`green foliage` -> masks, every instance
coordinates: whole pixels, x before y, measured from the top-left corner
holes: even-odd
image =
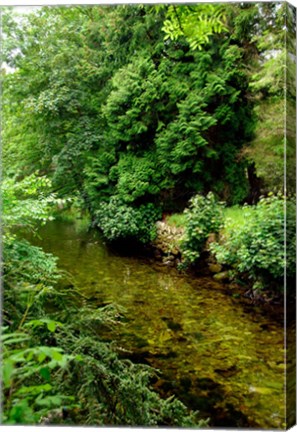
[[[194,196],[191,200],[189,208],[185,210],[186,219],[185,224],[185,237],[181,245],[184,260],[186,265],[193,263],[199,258],[209,234],[214,233],[218,233],[222,225],[222,204],[218,202],[214,195],[210,192],[206,197],[199,195]]]
[[[117,141],[124,141],[129,143],[132,148],[136,145],[138,140],[147,132],[155,116],[154,109],[154,105],[160,98],[162,94],[163,75],[159,73],[153,61],[147,53],[143,53],[144,55],[131,59],[129,64],[117,72],[113,77],[112,82],[113,88],[108,96],[106,104],[102,109],[103,114],[107,121],[111,132]],[[136,143],[132,142],[137,138]]]
[[[176,40],[181,37],[185,37],[192,49],[202,49],[203,45],[207,44],[211,36],[215,33],[221,33],[228,30],[225,25],[224,6],[220,5],[204,4],[199,5],[183,6],[170,5],[166,12],[166,18],[162,30],[166,33],[165,40],[169,38],[173,40]]]
[[[286,205],[282,196],[277,196],[271,195],[270,197],[261,199],[256,207],[244,207],[244,219],[237,224],[228,224],[225,229],[221,244],[214,243],[210,246],[219,263],[231,265],[238,273],[247,275],[251,282],[259,286],[273,288],[274,284],[277,290],[282,290],[285,267],[287,272],[288,277],[294,277],[295,271],[295,247],[296,241],[294,213],[295,206],[293,200],[287,200]],[[287,208],[287,231],[288,247],[285,258],[285,249],[284,245],[285,237],[285,208]]]
[[[150,203],[148,204],[142,205],[137,208],[126,204],[117,197],[112,197],[108,203],[102,203],[100,209],[96,211],[96,222],[98,226],[102,231],[104,236],[111,241],[133,239],[146,243],[152,241],[156,235],[156,229],[155,222],[160,218],[160,210]]]
[[[32,345],[32,336],[23,329],[23,324],[35,314],[41,312],[44,296],[51,292],[59,277],[56,265],[57,259],[26,241],[18,239],[16,232],[21,228],[23,234],[27,230],[34,231],[38,222],[44,223],[51,219],[50,212],[56,201],[54,195],[50,193],[51,182],[46,177],[38,177],[34,174],[19,181],[8,178],[2,182],[2,194],[4,207],[3,218],[4,229],[3,256],[4,260],[3,271],[4,292],[3,297],[4,303],[3,322],[9,324],[10,328],[6,327],[2,336],[3,358],[4,405],[3,420],[6,424],[27,424],[38,423],[42,416],[54,408],[60,406],[62,402],[67,405],[73,399],[54,391],[49,379],[45,379],[45,375],[67,363],[70,357],[65,356],[59,348]],[[41,318],[40,322],[45,323],[49,331],[55,331],[56,324],[53,320]]]
[[[246,97],[248,86],[243,49],[232,40],[232,25],[229,33],[225,30],[226,9],[220,5],[171,6],[118,6],[114,8],[93,7],[87,8],[43,8],[16,21],[10,17],[4,20],[7,24],[6,59],[16,70],[4,77],[4,162],[7,172],[20,168],[25,174],[40,169],[52,176],[54,188],[62,195],[80,193],[86,206],[93,214],[103,201],[107,201],[116,194],[126,203],[136,206],[153,201],[168,207],[178,198],[178,206],[183,207],[192,194],[213,190],[230,203],[241,202],[248,192],[244,161],[237,158],[240,150],[249,139],[253,128],[252,105]],[[178,18],[182,20],[186,37],[163,40],[162,27]],[[203,45],[203,50],[194,50],[199,44]]]
[[[3,415],[2,421],[6,424],[34,424],[39,423],[41,419],[55,408],[60,408],[62,404],[68,408],[73,407],[74,396],[66,396],[57,392],[52,381],[52,377],[57,371],[65,368],[69,362],[74,356],[64,354],[61,348],[45,346],[30,346],[31,335],[23,331],[8,332],[8,327],[3,329],[1,338],[2,354],[2,365],[4,398]],[[52,320],[46,320],[48,330],[54,333],[56,326],[56,322]],[[26,324],[33,324],[33,321]]]
[[[44,223],[52,217],[49,214],[51,208],[56,202],[55,195],[51,191],[51,183],[49,179],[44,176],[38,176],[35,173],[18,181],[14,178],[5,178],[2,183],[1,187],[3,208],[3,221],[7,234],[14,228],[31,229],[35,226],[36,222]]]
[[[38,168],[53,176],[54,187],[63,195],[79,191],[87,207],[93,212],[101,200],[108,201],[112,195],[119,195],[124,202],[135,204],[154,201],[167,206],[178,197],[182,208],[192,195],[212,190],[230,204],[242,203],[255,186],[247,180],[246,170],[249,164],[254,165],[266,190],[276,190],[275,179],[283,169],[283,141],[278,130],[284,130],[279,110],[284,91],[284,79],[288,82],[287,95],[290,100],[294,98],[294,67],[290,53],[295,51],[290,37],[285,50],[286,31],[293,33],[295,23],[293,11],[286,5],[256,3],[223,5],[219,4],[102,7],[44,8],[16,20],[8,13],[4,13],[3,23],[5,32],[4,51],[5,59],[16,71],[4,75],[4,121],[3,142],[4,168],[7,173],[20,169],[27,175]],[[293,128],[287,125],[290,156],[288,160],[290,184],[294,184],[294,170],[289,161],[294,159]],[[162,27],[168,36],[164,42]]]
[[[287,161],[287,174],[288,182],[286,188],[290,193],[295,193],[295,168],[292,163],[295,158],[295,124],[295,96],[296,92],[295,79],[295,64],[293,60],[295,48],[291,43],[295,38],[296,17],[290,5],[273,3],[259,4],[240,5],[241,12],[234,17],[235,30],[233,35],[245,48],[246,63],[249,68],[249,93],[255,104],[256,126],[253,139],[246,144],[242,153],[251,164],[255,164],[257,175],[260,181],[258,185],[259,193],[266,194],[270,191],[277,192],[284,192],[284,159],[285,145],[289,154]],[[286,98],[286,108],[284,104],[284,98]]]
[[[198,420],[196,412],[188,412],[185,406],[173,397],[163,400],[150,388],[150,380],[157,372],[151,368],[143,365],[136,365],[127,360],[121,360],[109,345],[98,340],[98,323],[110,325],[118,325],[119,312],[110,308],[92,310],[88,306],[79,310],[72,307],[68,311],[66,321],[62,324],[52,319],[29,320],[22,330],[10,332],[5,327],[2,335],[3,357],[3,379],[5,399],[3,417],[4,424],[36,424],[42,422],[61,424],[107,425],[154,426],[193,426],[204,427],[208,422]],[[54,346],[35,345],[49,339]],[[63,418],[62,407],[64,412],[68,412],[68,421]],[[37,328],[42,328],[42,333],[36,332]],[[61,311],[56,311],[56,316]]]
[[[283,99],[268,99],[259,103],[255,110],[256,115],[258,116],[259,126],[257,127],[255,137],[249,145],[244,148],[243,153],[248,160],[255,163],[257,174],[264,181],[264,191],[272,191],[276,193],[284,188],[284,153],[285,149],[284,132],[284,104]],[[288,167],[291,169],[287,172],[292,172],[291,161],[294,157],[290,156]]]
[[[17,330],[5,328],[3,335],[3,373],[5,401],[2,420],[6,424],[33,424],[45,422],[59,424],[110,425],[151,425],[202,426],[206,423],[197,419],[197,413],[189,413],[184,405],[176,399],[162,400],[150,387],[150,379],[157,372],[146,366],[133,364],[129,361],[119,359],[113,348],[98,339],[98,327],[120,325],[118,311],[111,307],[95,309],[81,303],[82,299],[77,291],[71,298],[69,290],[59,286],[53,286],[52,290],[44,292],[43,299],[36,292],[30,320],[28,313],[28,305]],[[15,298],[14,304],[19,310],[26,307],[25,295]],[[5,308],[8,298],[16,288],[12,286],[5,286]],[[6,321],[18,319],[14,308],[6,317]],[[66,296],[68,300],[67,306],[61,301]],[[68,413],[66,421],[63,416],[63,411]],[[34,318],[37,312],[41,318]]]
[[[172,214],[166,217],[166,223],[172,226],[182,228],[185,226],[186,222],[186,217],[185,213],[181,213],[183,214]]]
[[[4,321],[9,320],[9,316],[14,315],[15,322],[21,323],[33,313],[37,306],[35,302],[35,298],[42,298],[45,292],[50,291],[55,283],[59,280],[60,276],[56,265],[57,259],[39,248],[32,245],[24,239],[20,239],[17,235],[20,231],[24,235],[27,231],[34,232],[37,223],[44,223],[52,218],[51,214],[52,208],[56,203],[55,196],[50,192],[51,182],[45,177],[39,177],[34,174],[19,181],[9,178],[4,179],[2,183],[3,215],[3,259],[4,304],[5,302]]]
[[[116,188],[116,193],[124,202],[129,203],[136,201],[139,198],[147,197],[156,195],[160,192],[162,185],[162,176],[160,172],[156,171],[157,164],[154,156],[151,152],[146,153],[145,152],[141,158],[131,153],[121,154],[118,164],[110,169],[110,178],[115,181],[117,181]]]
[[[14,278],[20,282],[21,280],[24,284],[31,282],[35,284],[42,283],[51,284],[59,277],[56,271],[56,265],[57,259],[50,254],[46,254],[41,248],[32,245],[25,240],[13,240],[15,241],[4,246],[4,265],[6,277]]]

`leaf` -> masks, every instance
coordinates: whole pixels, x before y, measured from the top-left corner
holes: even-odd
[[[47,381],[50,381],[51,377],[51,375],[49,367],[45,366],[47,367],[42,367],[39,371],[40,375]]]
[[[14,370],[14,362],[9,359],[6,359],[4,362],[2,372],[2,377],[5,388],[6,388],[10,387]]]
[[[30,394],[34,395],[41,394],[39,393],[50,391],[52,388],[52,384],[51,386],[48,382],[47,384],[35,386],[22,386],[17,392],[17,394]]]
[[[54,351],[52,355],[52,358],[57,361],[59,362],[62,361],[63,357],[63,356],[60,352],[56,351]]]
[[[41,363],[45,360],[46,356],[46,354],[42,352],[38,355],[38,362]]]
[[[58,406],[60,407],[62,402],[62,398],[58,396],[47,396],[49,397],[41,398],[36,400],[36,404],[42,406],[50,407],[54,406]]]
[[[2,339],[4,345],[16,344],[27,340],[29,339],[29,336],[25,335],[21,333],[20,334],[14,333],[7,335],[2,335],[1,339]]]
[[[56,322],[54,321],[50,321],[47,323],[47,327],[49,331],[54,332],[55,332],[56,328]]]

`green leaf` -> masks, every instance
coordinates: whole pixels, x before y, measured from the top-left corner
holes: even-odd
[[[43,378],[47,381],[50,381],[51,377],[51,375],[49,367],[42,367],[39,371],[39,372],[42,377]]]
[[[47,327],[49,331],[54,332],[55,332],[56,328],[56,322],[54,321],[50,321],[47,323]]]
[[[59,362],[62,361],[63,357],[63,356],[60,352],[56,351],[55,350],[52,354],[52,358],[57,361]]]
[[[52,390],[52,385],[48,383],[47,384],[35,386],[23,386],[16,392],[20,395],[25,394],[37,395],[43,392],[47,392],[51,390]]]
[[[39,352],[38,358],[38,362],[41,363],[45,360],[46,356],[47,357],[45,353],[41,352],[40,354]]]
[[[4,386],[6,388],[10,387],[15,366],[14,367],[14,362],[9,359],[5,359],[3,364],[2,375]]]

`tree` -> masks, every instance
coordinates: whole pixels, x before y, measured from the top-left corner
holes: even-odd
[[[182,6],[170,5],[166,12],[166,16],[163,27],[163,30],[166,34],[165,39],[177,40],[178,38],[183,37],[188,41],[191,49],[197,49],[201,50],[203,46],[209,42],[209,38],[214,34],[218,34],[227,31],[226,23],[225,6],[221,4],[216,5],[208,4],[201,4],[197,5]]]
[[[6,58],[16,68],[15,72],[6,76],[5,99],[4,165],[11,161],[11,171],[20,166],[25,174],[38,168],[52,177],[53,187],[62,195],[79,191],[93,216],[100,207],[102,202],[108,203],[114,197],[134,209],[150,203],[162,207],[165,211],[182,210],[190,198],[197,193],[207,194],[211,190],[230,204],[243,202],[249,196],[259,194],[260,176],[267,184],[269,160],[260,164],[256,142],[265,142],[265,126],[255,128],[259,100],[269,104],[275,96],[280,97],[279,88],[273,90],[267,75],[268,55],[271,50],[271,44],[281,40],[282,9],[274,5],[209,5],[191,6],[141,6],[45,8],[15,24],[15,30],[9,39],[10,53]],[[13,55],[12,47],[20,46],[18,53]],[[278,153],[277,145],[272,144],[274,156]],[[168,21],[174,26],[170,34]],[[277,166],[282,168],[278,158]]]
[[[295,171],[294,162],[295,158],[294,127],[295,97],[296,97],[294,76],[295,64],[292,54],[295,50],[291,42],[295,27],[295,15],[289,5],[273,3],[267,4],[260,3],[258,4],[241,6],[242,10],[235,22],[235,34],[239,41],[246,47],[246,62],[249,66],[249,97],[254,100],[257,123],[253,139],[244,148],[242,153],[254,168],[252,179],[257,186],[256,196],[269,191],[284,191],[284,164],[285,146],[287,154],[287,173],[288,183],[287,188],[290,193],[295,193]],[[284,104],[286,98],[286,109]]]

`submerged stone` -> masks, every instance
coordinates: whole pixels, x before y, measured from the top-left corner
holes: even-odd
[[[222,265],[218,264],[209,264],[209,266],[208,266],[210,271],[213,273],[220,273],[222,270]]]
[[[227,281],[229,278],[229,273],[228,271],[224,271],[219,273],[214,274],[213,278],[217,281],[224,282],[222,281]]]

